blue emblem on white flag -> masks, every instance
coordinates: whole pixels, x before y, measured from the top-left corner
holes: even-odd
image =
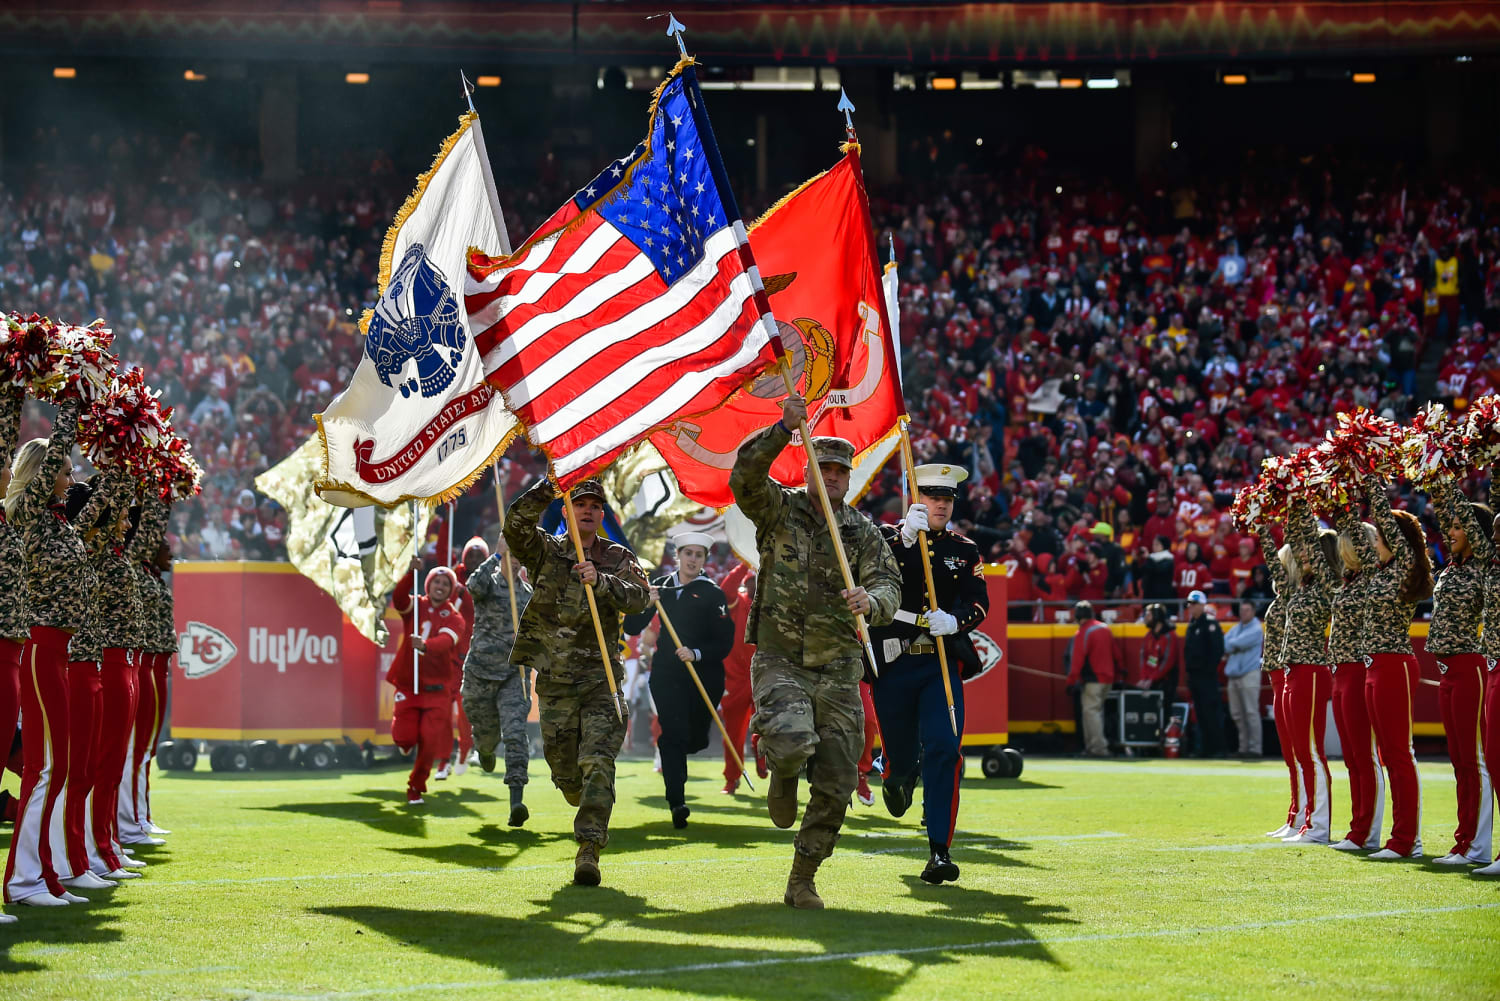
[[[422,398],[434,397],[450,388],[467,342],[466,322],[457,297],[426,254],[422,243],[412,243],[393,272],[383,296],[373,309],[366,340],[366,351],[383,385],[399,388],[404,398],[419,391]],[[407,362],[415,361],[415,374],[406,375]]]

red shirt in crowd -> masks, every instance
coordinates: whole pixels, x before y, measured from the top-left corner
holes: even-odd
[[[1182,561],[1177,564],[1175,575],[1175,581],[1179,596],[1185,599],[1193,590],[1202,590],[1206,592],[1211,588],[1213,578],[1208,566],[1200,562],[1192,563]]]

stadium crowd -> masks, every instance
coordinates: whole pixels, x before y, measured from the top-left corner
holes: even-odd
[[[1437,358],[1435,394],[1454,405],[1500,386],[1500,233],[1484,183],[1377,181],[1332,160],[1304,163],[1283,182],[1235,178],[1133,194],[1099,177],[1065,177],[1028,149],[1002,172],[977,173],[938,156],[907,159],[933,166],[898,189],[871,192],[876,230],[892,234],[902,277],[900,320],[904,378],[918,460],[959,462],[976,474],[955,521],[1009,571],[1012,602],[1178,601],[1194,590],[1269,598],[1269,584],[1254,540],[1239,536],[1226,513],[1235,490],[1257,471],[1261,459],[1321,436],[1337,412],[1362,405],[1402,420],[1413,414],[1423,358]],[[171,541],[180,558],[284,558],[285,513],[254,491],[253,479],[312,433],[311,415],[347,383],[360,352],[356,319],[372,300],[383,231],[410,185],[383,153],[283,188],[260,185],[238,159],[193,133],[170,145],[140,135],[86,136],[81,158],[55,133],[32,144],[33,162],[0,188],[0,305],[80,321],[104,317],[124,362],[144,368],[197,448],[207,473],[202,498],[174,509]],[[513,233],[541,221],[571,190],[550,175],[543,186],[501,193]],[[901,514],[896,470],[888,469],[862,503],[889,522]],[[483,483],[458,510],[458,546],[494,511]],[[517,451],[518,480],[539,464]],[[1014,618],[1051,614],[1013,606]],[[30,411],[23,437],[42,424]]]

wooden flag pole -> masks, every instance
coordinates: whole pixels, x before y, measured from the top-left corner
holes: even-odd
[[[514,637],[519,635],[519,615],[515,591],[517,578],[511,560],[508,544],[507,550],[502,557],[502,572],[507,584],[507,590]],[[500,526],[500,534],[497,538],[497,546],[504,544],[505,501],[498,459],[493,466],[494,482]],[[523,695],[527,689],[528,672],[525,665],[518,663],[517,668],[522,679]]]
[[[592,584],[585,584],[585,592],[593,621],[604,667],[607,681],[618,718],[623,723],[626,718],[623,702],[613,672],[613,665],[600,617]],[[585,563],[586,559],[571,502],[571,489],[563,492],[563,510],[578,562]]]
[[[749,789],[755,792],[742,758],[740,748],[735,746],[715,706],[711,700],[691,660],[683,661],[692,680],[708,708],[723,738],[724,746],[733,756]],[[685,646],[680,638],[659,599],[654,602],[661,621],[677,648],[681,648]]]
[[[954,695],[949,675],[947,655],[943,637],[934,637],[940,665],[940,670],[952,732],[958,736]],[[937,597],[926,530],[918,532],[918,539],[927,592],[929,611],[940,609]],[[912,498],[914,504],[919,494],[915,476],[915,463],[906,421],[899,421],[900,441]]]
[[[519,617],[517,601],[515,595],[515,575],[508,547],[502,558],[502,568],[508,587],[509,604],[514,634],[519,632]],[[497,542],[497,547],[503,540],[505,513],[505,501],[498,461],[493,467],[495,489],[501,529],[501,534]]]
[[[803,447],[809,462],[809,478],[815,487],[840,567],[846,588],[852,591],[855,587],[851,569],[835,524],[835,513],[824,483],[818,473],[816,455],[807,421],[803,418],[799,420],[798,428],[802,436]],[[878,669],[867,623],[863,614],[855,613],[856,626],[859,638],[864,646],[872,670],[878,677]],[[791,373],[789,356],[785,354],[783,348],[780,370],[788,395],[796,395],[796,388]],[[779,348],[779,341],[772,341]]]

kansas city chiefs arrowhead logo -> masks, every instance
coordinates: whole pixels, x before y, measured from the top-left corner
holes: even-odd
[[[981,663],[979,673],[965,680],[965,684],[971,683],[984,675],[1001,662],[1003,656],[1001,648],[996,641],[985,633],[975,630],[969,635],[973,641]]]
[[[178,658],[186,677],[191,680],[205,677],[214,673],[229,663],[237,655],[237,648],[228,636],[212,626],[196,621],[190,621],[185,632],[179,634]]]

